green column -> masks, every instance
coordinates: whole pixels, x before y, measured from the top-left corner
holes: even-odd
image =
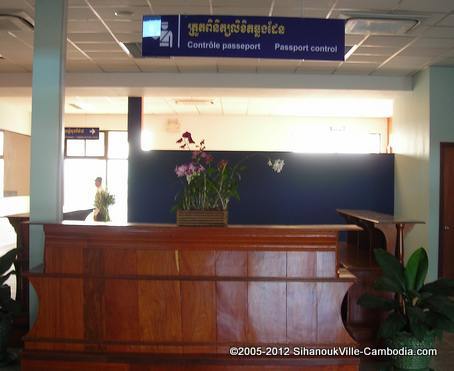
[[[43,231],[42,224],[62,221],[63,187],[63,122],[64,100],[64,80],[66,49],[66,22],[67,0],[40,0],[35,2],[35,20],[34,45],[32,95],[31,166],[30,201],[30,268],[35,267],[43,262]],[[30,316],[32,324],[36,317],[37,305],[36,295],[32,289],[30,295]]]

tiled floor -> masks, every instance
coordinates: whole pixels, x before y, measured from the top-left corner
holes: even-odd
[[[454,334],[445,334],[442,342],[438,346],[438,356],[433,359],[432,367],[434,371],[454,371]],[[360,371],[392,371],[391,367],[385,362],[373,362],[368,360],[364,360],[361,364]],[[1,368],[2,371],[19,371],[20,369],[19,363],[5,368]]]

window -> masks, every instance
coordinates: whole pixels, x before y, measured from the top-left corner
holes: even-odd
[[[91,139],[87,140],[83,139],[65,139],[65,157],[105,157],[106,149],[105,132],[99,132],[99,140]]]
[[[109,142],[108,151],[108,158],[123,159],[128,159],[129,148],[127,132],[117,131],[109,131],[108,134],[108,144]]]
[[[127,160],[129,151],[127,131],[101,131],[98,140],[83,140],[69,139],[65,140],[64,187],[64,207],[66,211],[89,208],[93,207],[96,190],[94,183],[95,177],[102,177],[104,187],[115,196],[116,202],[110,209],[111,220],[117,222],[125,222],[127,218],[127,188],[128,166]]]

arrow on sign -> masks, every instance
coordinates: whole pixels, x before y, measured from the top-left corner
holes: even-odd
[[[90,131],[91,134],[94,135],[96,131],[92,128]]]

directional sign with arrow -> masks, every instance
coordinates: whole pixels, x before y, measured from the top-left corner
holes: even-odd
[[[91,139],[95,140],[99,139],[99,128],[87,128],[71,127],[67,127],[69,128],[65,128],[65,138],[68,139],[84,139],[91,140]]]

